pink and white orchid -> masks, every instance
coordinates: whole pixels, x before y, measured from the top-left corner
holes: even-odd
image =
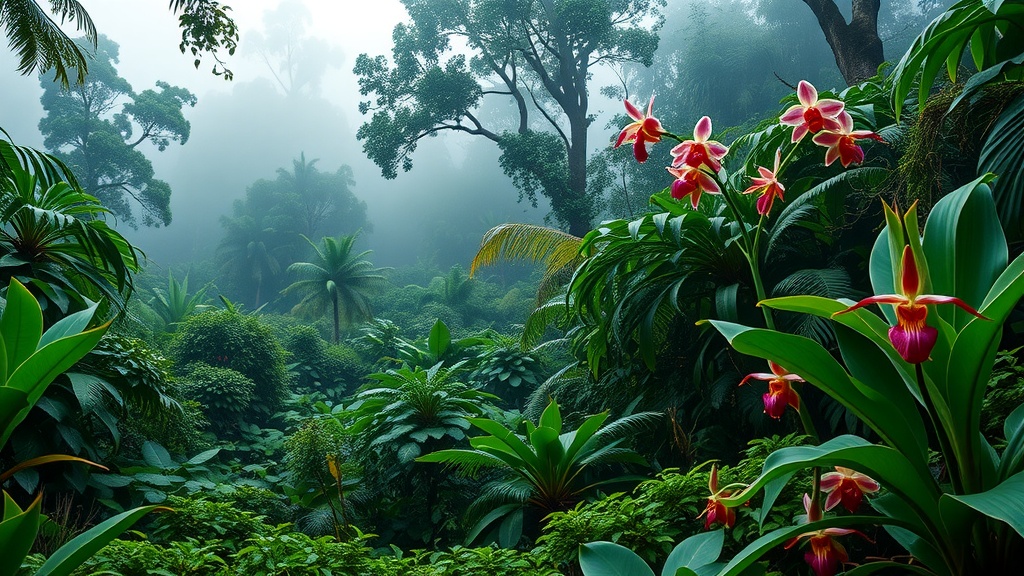
[[[841,127],[838,118],[844,107],[844,103],[838,100],[828,99],[818,99],[818,94],[815,87],[802,79],[797,86],[797,94],[800,103],[789,108],[780,118],[780,124],[795,127],[792,136],[792,142],[799,142],[808,132],[815,134],[823,130],[837,130]]]
[[[647,143],[653,144],[659,142],[664,131],[659,120],[652,115],[654,96],[652,95],[645,115],[628,100],[623,100],[627,113],[634,121],[622,129],[614,145],[616,148],[625,143],[632,143],[634,155],[637,161],[643,163],[648,159]]]
[[[988,319],[976,310],[958,298],[949,296],[931,295],[922,295],[923,285],[920,271],[916,263],[913,251],[908,244],[903,252],[899,277],[900,294],[877,295],[866,298],[835,315],[843,314],[871,304],[891,304],[895,306],[897,325],[890,328],[888,336],[895,349],[906,362],[917,364],[927,361],[937,339],[937,329],[926,324],[928,311],[927,304],[953,304],[981,319]]]
[[[751,186],[744,190],[744,194],[749,194],[761,191],[761,194],[757,201],[757,209],[760,214],[766,215],[770,212],[775,198],[782,200],[785,189],[783,185],[778,182],[777,175],[780,169],[781,159],[781,149],[777,149],[774,163],[774,167],[771,171],[764,167],[758,167],[758,171],[761,177],[756,177],[751,179]]]
[[[790,406],[799,412],[800,406],[800,398],[796,391],[791,387],[791,382],[805,382],[800,376],[790,373],[775,362],[769,361],[771,373],[755,373],[749,374],[740,382],[741,386],[752,379],[767,381],[769,385],[769,390],[763,396],[764,405],[766,414],[775,419],[780,419],[785,411],[786,406]]]
[[[728,152],[729,148],[716,141],[710,140],[712,129],[712,122],[708,116],[704,116],[695,125],[692,140],[686,140],[676,146],[670,151],[674,159],[672,163],[673,167],[688,166],[696,168],[706,166],[717,174],[721,169],[721,161]]]
[[[880,487],[878,482],[866,475],[845,467],[835,466],[836,471],[823,474],[820,481],[820,490],[828,495],[825,502],[825,510],[831,510],[841,503],[851,513],[855,512],[862,503],[864,494],[872,494],[879,491]]]
[[[721,194],[721,188],[712,176],[698,167],[684,165],[679,168],[667,167],[668,172],[677,178],[671,185],[671,196],[676,199],[681,199],[690,196],[692,206],[696,210],[702,193]]]
[[[853,164],[861,164],[864,160],[865,156],[862,148],[856,144],[856,140],[863,139],[871,139],[881,142],[885,141],[877,134],[868,130],[853,130],[853,120],[849,113],[843,110],[838,117],[840,125],[838,129],[829,130],[818,133],[812,139],[815,144],[828,148],[825,158],[825,165],[829,166],[838,158],[845,168]]]

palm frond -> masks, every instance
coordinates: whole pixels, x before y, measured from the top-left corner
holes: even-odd
[[[0,6],[0,24],[4,29],[10,49],[16,54],[19,60],[17,70],[25,75],[54,69],[55,79],[65,86],[69,86],[68,68],[77,70],[76,81],[80,83],[84,82],[88,65],[83,51],[60,27],[35,0],[5,0]],[[87,41],[95,48],[98,39],[94,24],[83,6],[76,0],[50,0],[50,6],[55,15],[63,22],[73,22],[78,30],[84,32]]]
[[[471,278],[480,267],[492,265],[500,261],[524,260],[530,262],[541,262],[545,264],[548,275],[574,264],[578,259],[582,239],[554,228],[528,224],[506,223],[490,229],[482,238],[480,247],[471,264],[470,273]]]

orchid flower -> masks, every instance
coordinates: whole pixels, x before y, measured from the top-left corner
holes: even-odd
[[[926,324],[929,304],[953,304],[981,319],[989,319],[958,298],[949,296],[929,295],[920,294],[923,289],[920,270],[917,265],[911,247],[906,245],[903,252],[899,277],[900,294],[876,295],[862,300],[846,309],[836,313],[835,315],[847,313],[873,303],[894,305],[898,324],[890,328],[888,335],[890,341],[903,359],[909,363],[918,364],[925,362],[934,346],[937,338],[937,329]]]
[[[808,538],[812,548],[805,555],[805,559],[817,576],[834,576],[838,571],[840,565],[849,561],[848,555],[845,549],[834,537],[856,534],[870,541],[866,535],[859,531],[853,529],[837,528],[827,528],[820,530],[803,533],[788,541],[783,547],[788,550],[796,545],[801,539]],[[809,523],[821,519],[821,512],[817,505],[813,505],[809,496],[804,494],[804,505]]]
[[[668,171],[677,178],[671,185],[671,196],[676,199],[681,199],[689,195],[693,209],[697,208],[702,193],[721,194],[721,189],[716,181],[706,172],[697,167],[686,165],[679,168],[667,167]]]
[[[704,116],[696,123],[693,134],[693,140],[687,140],[677,145],[670,151],[674,159],[672,163],[673,167],[687,166],[698,168],[703,165],[718,173],[721,169],[721,161],[728,152],[728,148],[717,141],[709,140],[712,132],[712,122],[708,116]]]
[[[792,142],[799,142],[808,132],[815,134],[823,130],[837,130],[841,127],[838,117],[844,108],[844,103],[838,100],[828,99],[819,100],[816,89],[808,82],[801,80],[797,88],[797,93],[800,104],[790,107],[780,118],[780,124],[795,127],[792,136]]]
[[[825,504],[825,510],[831,510],[841,503],[850,513],[854,512],[860,507],[865,493],[875,493],[879,491],[880,487],[879,483],[866,475],[860,473],[848,468],[836,466],[834,471],[821,475],[820,487],[821,491],[828,494]]]
[[[800,404],[800,397],[789,383],[794,381],[805,382],[801,377],[790,373],[775,362],[769,361],[771,373],[755,373],[749,374],[740,382],[741,386],[750,380],[755,379],[769,382],[769,391],[763,395],[766,414],[775,419],[780,419],[787,405],[792,406],[795,410],[799,410]]]
[[[699,518],[706,515],[705,522],[705,530],[709,530],[714,524],[719,523],[727,528],[731,528],[735,524],[736,518],[735,510],[722,503],[720,499],[725,498],[731,495],[731,490],[718,490],[718,480],[717,465],[713,465],[710,473],[708,486],[710,493],[706,508],[698,517]]]
[[[614,147],[618,147],[624,143],[632,143],[634,155],[638,162],[643,163],[648,159],[647,143],[653,144],[660,141],[661,135],[665,133],[659,120],[651,115],[655,96],[652,95],[645,115],[628,100],[623,100],[628,115],[635,120],[623,128],[618,137]]]
[[[852,164],[859,164],[863,162],[865,156],[862,148],[855,143],[857,139],[871,139],[881,142],[885,141],[877,134],[868,130],[853,130],[853,120],[849,113],[842,111],[839,116],[840,127],[837,129],[824,131],[813,136],[814,143],[828,148],[825,158],[825,165],[829,167],[838,157],[844,168],[848,167]]]
[[[775,198],[782,200],[785,189],[783,185],[777,181],[777,175],[780,169],[781,159],[781,149],[777,149],[775,158],[773,171],[763,167],[758,167],[758,171],[761,176],[760,178],[752,178],[750,187],[744,190],[744,194],[750,194],[760,191],[761,194],[757,201],[757,209],[760,214],[766,215],[770,212]]]

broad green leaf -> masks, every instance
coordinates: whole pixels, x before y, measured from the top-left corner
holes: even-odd
[[[48,344],[62,338],[78,334],[84,331],[95,314],[98,307],[97,303],[86,309],[69,315],[56,322],[44,333],[39,341],[38,348],[43,348]]]
[[[169,453],[163,446],[156,442],[152,441],[146,441],[143,445],[141,450],[143,459],[147,465],[163,470],[177,468],[178,464],[172,459]]]
[[[805,524],[785,527],[774,530],[762,536],[744,548],[719,572],[717,576],[739,576],[756,563],[766,554],[791,539],[803,534],[833,527],[870,526],[878,523],[881,518],[869,516],[839,516]]]
[[[523,531],[523,507],[518,507],[509,513],[500,524],[498,538],[499,545],[503,548],[511,549],[516,547],[522,537]]]
[[[144,515],[156,510],[170,510],[165,507],[157,506],[145,506],[124,512],[108,519],[73,539],[55,552],[40,568],[35,576],[68,576],[78,567],[126,530]]]
[[[927,466],[912,464],[904,455],[890,447],[872,444],[857,436],[843,435],[832,439],[818,446],[800,446],[783,448],[773,453],[766,459],[761,475],[744,490],[724,500],[730,506],[740,506],[774,479],[805,468],[841,466],[847,467],[868,475],[885,486],[905,502],[913,513],[910,517],[891,518],[882,523],[891,521],[919,532],[925,529],[938,539],[942,539],[941,523],[935,507],[940,491]]]
[[[803,337],[712,320],[711,324],[723,335],[738,352],[774,361],[824,391],[849,409],[889,444],[923,467],[926,461],[926,437],[921,421],[912,417],[916,412],[916,406],[895,405],[890,382],[863,382],[851,377],[841,365],[818,343]]]
[[[944,494],[939,501],[939,506],[944,519],[951,518],[955,521],[960,518],[960,507],[966,506],[988,517],[1005,522],[1016,531],[1019,536],[1024,537],[1024,472],[1019,472],[1004,481],[991,490],[979,493],[966,495]]]
[[[890,561],[877,561],[860,565],[844,572],[844,576],[867,576],[874,573],[886,571],[888,572],[906,574],[911,573],[926,576],[934,576],[934,572],[923,567],[912,564]]]
[[[5,380],[27,359],[35,352],[42,336],[43,320],[39,304],[26,287],[17,280],[12,278],[7,293],[7,304],[0,319],[0,330],[6,350],[6,361],[7,371],[2,375]]]
[[[440,359],[447,350],[451,342],[451,335],[447,326],[441,320],[437,320],[430,330],[428,341],[428,349],[435,359]]]
[[[1024,403],[1015,409],[1005,420],[1003,429],[1007,444],[1002,456],[999,467],[998,479],[1003,479],[1020,471],[1022,462],[1024,462]]]
[[[20,412],[28,408],[28,397],[26,393],[22,391],[7,387],[0,387],[0,440],[6,440],[9,436],[18,420],[17,417]]]
[[[580,547],[579,556],[580,567],[585,576],[654,576],[654,573],[644,560],[627,548],[611,542],[599,541],[585,544]]]
[[[675,547],[667,559],[662,572],[662,576],[671,576],[676,574],[678,569],[685,567],[694,570],[698,568],[715,562],[721,553],[724,542],[724,529],[697,534],[684,540]]]
[[[28,554],[34,542],[39,529],[40,521],[41,494],[40,493],[26,510],[21,512],[5,490],[3,494],[4,506],[4,520],[0,524],[0,574],[11,575],[18,573],[24,559]],[[9,510],[16,513],[10,515]]]
[[[540,427],[547,427],[553,429],[557,434],[561,434],[562,421],[559,409],[557,403],[552,400],[545,409],[542,414],[538,423]]]
[[[522,504],[518,503],[512,503],[499,506],[492,510],[477,522],[470,530],[466,538],[466,543],[471,543],[485,530],[494,522],[516,510],[522,510]]]

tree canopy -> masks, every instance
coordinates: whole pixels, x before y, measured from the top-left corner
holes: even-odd
[[[41,101],[47,114],[39,124],[46,148],[69,164],[76,174],[84,190],[97,197],[119,218],[133,226],[139,221],[132,208],[133,202],[141,208],[141,222],[148,226],[168,225],[171,221],[170,202],[171,189],[166,182],[156,179],[152,164],[139,147],[147,141],[163,152],[172,142],[186,143],[190,133],[190,123],[185,119],[182,108],[196,104],[196,98],[187,90],[158,80],[155,88],[136,93],[129,82],[117,74],[118,44],[100,35],[90,72],[83,83],[66,88],[59,82],[41,78],[44,91]],[[86,39],[79,39],[80,47],[86,48]]]
[[[360,111],[372,117],[358,129],[357,137],[364,141],[364,153],[380,167],[385,178],[396,178],[399,167],[408,172],[412,167],[412,155],[421,139],[448,131],[483,136],[502,148],[501,167],[519,188],[521,197],[536,203],[538,192],[550,200],[554,217],[572,233],[583,236],[597,212],[595,194],[588,194],[587,167],[590,94],[588,84],[595,65],[631,62],[650,64],[657,46],[658,8],[665,3],[660,0],[418,0],[403,0],[412,21],[395,26],[392,61],[383,56],[359,55],[355,68],[362,94],[373,98],[360,104]],[[513,117],[490,111],[494,99],[514,104]]]

